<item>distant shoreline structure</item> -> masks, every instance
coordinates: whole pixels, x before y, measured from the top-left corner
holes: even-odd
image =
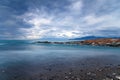
[[[82,45],[86,45],[99,46],[103,46],[116,47],[120,47],[120,38],[99,38],[101,39],[97,39],[83,40],[78,41],[80,40],[76,41],[72,41],[64,42],[57,42],[43,41],[37,41],[33,43],[39,43],[52,44],[73,44]]]

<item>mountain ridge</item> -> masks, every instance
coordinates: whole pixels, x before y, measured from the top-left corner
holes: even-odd
[[[94,36],[86,36],[84,37],[71,39],[68,40],[88,40],[101,39],[108,38],[119,39],[120,37],[106,37]]]

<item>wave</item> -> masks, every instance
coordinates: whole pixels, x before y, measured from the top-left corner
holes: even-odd
[[[5,43],[0,43],[0,46],[5,45],[7,44]]]

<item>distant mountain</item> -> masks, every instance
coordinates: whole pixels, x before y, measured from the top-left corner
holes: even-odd
[[[104,37],[92,36],[87,36],[85,37],[78,38],[70,39],[71,40],[90,40],[97,39],[110,38],[116,38],[114,39],[120,38],[120,37]]]

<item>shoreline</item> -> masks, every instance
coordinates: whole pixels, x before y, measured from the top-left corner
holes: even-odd
[[[63,62],[57,63],[59,62],[44,64],[46,65],[38,65],[40,64],[35,65],[31,65],[31,66],[26,64],[22,64],[18,66],[18,63],[13,65],[12,65],[5,70],[4,71],[3,73],[9,76],[7,80],[120,80],[120,62],[119,64],[120,59],[118,60],[116,59],[120,57],[113,56],[111,55],[112,56],[107,56],[95,57],[87,58],[83,59],[68,63]]]
[[[88,40],[78,41],[74,41],[62,42],[58,42],[44,41],[37,41],[33,43],[39,43],[52,44],[68,44],[75,45],[73,44],[80,45],[87,45],[98,46],[102,46],[115,47],[120,47],[120,39],[108,38],[104,38],[102,39],[98,39]]]

